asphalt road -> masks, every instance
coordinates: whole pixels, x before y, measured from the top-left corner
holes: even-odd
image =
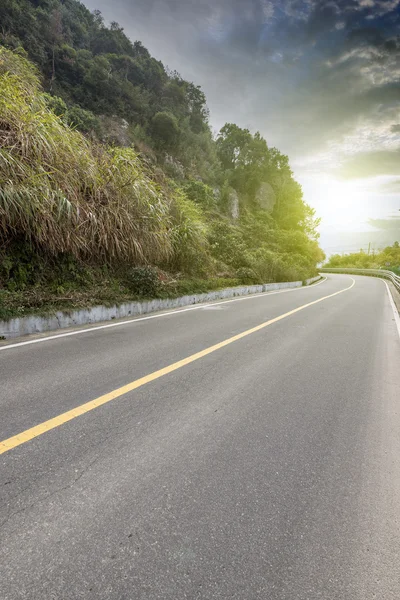
[[[30,440],[27,433],[0,455],[0,600],[28,599],[175,600],[187,599],[294,600],[399,600],[400,591],[400,339],[384,282],[371,278],[330,275],[325,283],[308,288],[219,303],[125,324],[32,344],[0,349],[0,442],[5,440],[188,357],[188,361],[116,397],[67,422],[57,418],[48,431]],[[230,338],[269,322],[264,326],[236,340]],[[207,353],[201,352],[226,340],[230,342]]]

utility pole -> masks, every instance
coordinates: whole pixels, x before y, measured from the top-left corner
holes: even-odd
[[[370,254],[370,250],[371,242],[369,242],[368,249],[368,256]]]

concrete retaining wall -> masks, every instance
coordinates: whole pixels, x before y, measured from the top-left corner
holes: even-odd
[[[296,282],[277,283],[229,288],[196,295],[189,295],[174,299],[163,299],[126,303],[114,307],[97,306],[87,309],[75,310],[67,312],[58,312],[54,315],[49,317],[31,316],[12,319],[8,321],[0,321],[0,337],[10,339],[30,334],[36,334],[71,327],[136,316],[144,314],[227,298],[290,288],[297,288],[302,286],[302,281]],[[318,280],[320,276],[307,280],[307,286]]]

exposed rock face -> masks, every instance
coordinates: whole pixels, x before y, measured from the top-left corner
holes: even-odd
[[[238,219],[240,214],[239,203],[239,197],[236,191],[232,187],[229,191],[228,198],[228,208],[230,216],[234,219]]]
[[[217,202],[215,203],[219,203],[221,199],[221,192],[219,188],[214,188],[213,190],[214,200]]]
[[[132,145],[132,141],[129,134],[129,123],[124,119],[114,116],[101,116],[100,119],[104,129],[103,142],[110,144],[115,144],[124,147],[128,147]]]
[[[165,154],[164,164],[173,175],[174,176],[178,178],[183,179],[185,178],[185,170],[183,165],[172,156],[168,154]]]
[[[272,211],[276,201],[276,196],[274,191],[271,185],[267,182],[262,182],[256,194],[256,200],[260,207],[265,210]]]

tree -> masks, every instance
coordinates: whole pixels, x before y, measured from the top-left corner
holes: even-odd
[[[170,149],[177,145],[179,137],[179,125],[176,118],[171,114],[167,112],[158,112],[152,119],[152,131],[160,148]]]
[[[51,59],[52,69],[50,81],[50,92],[52,89],[54,80],[55,80],[56,71],[55,66],[55,59],[56,47],[62,42],[63,38],[63,31],[61,9],[60,7],[56,7],[52,12],[50,16],[49,27],[49,34],[51,45]]]
[[[234,169],[237,167],[246,163],[246,155],[249,147],[252,141],[252,137],[248,129],[242,129],[234,124],[228,123],[223,126],[218,135],[216,142],[218,156],[224,169]]]
[[[186,84],[186,94],[190,118],[190,126],[193,132],[198,133],[205,131],[208,127],[209,111],[206,104],[206,97],[200,86],[197,86],[192,83]]]

